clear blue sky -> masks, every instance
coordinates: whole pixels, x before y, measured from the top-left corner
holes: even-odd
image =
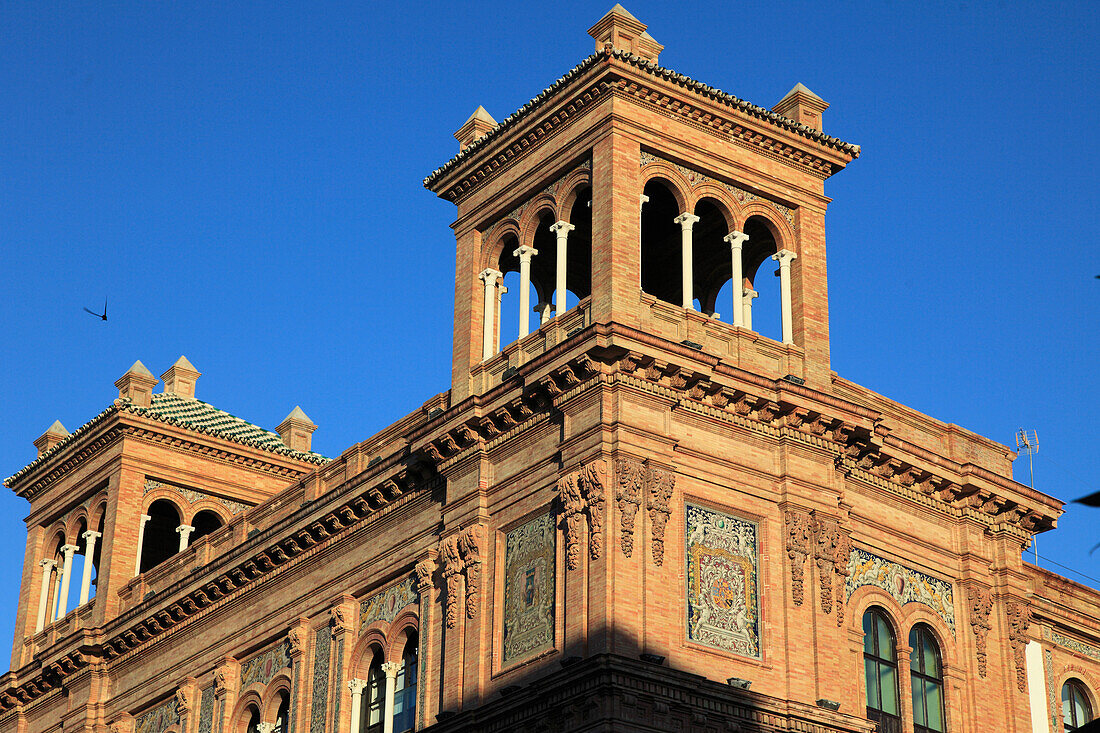
[[[334,456],[449,387],[454,208],[421,188],[422,178],[457,152],[452,134],[479,103],[501,120],[594,50],[586,31],[614,2],[596,3],[2,3],[0,13],[0,243],[0,475],[9,476],[35,457],[31,442],[58,418],[72,431],[117,397],[113,382],[139,357],[158,376],[182,353],[202,372],[197,396],[242,417],[272,428],[298,403],[319,426],[313,445]],[[1100,283],[1097,72],[1100,30],[1095,4],[1082,3],[731,2],[693,5],[632,0],[626,5],[664,46],[662,64],[768,108],[799,80],[830,102],[825,131],[863,146],[863,156],[826,183],[833,367],[842,375],[934,416],[1010,444],[1017,427],[1039,430],[1036,487],[1065,500],[1096,490]],[[25,503],[4,489],[0,501],[0,649],[9,644],[23,556]],[[1069,505],[1057,532],[1040,537],[1041,554],[1099,578],[1100,510]],[[110,295],[110,320],[105,325],[80,310],[100,305]]]

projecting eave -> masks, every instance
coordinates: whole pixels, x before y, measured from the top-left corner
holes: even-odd
[[[860,147],[834,137],[627,52],[617,49],[606,49],[585,59],[553,84],[424,179],[424,185],[439,196],[453,201],[537,147],[543,139],[611,94],[662,107],[686,121],[713,132],[717,136],[770,155],[825,179],[860,155]]]

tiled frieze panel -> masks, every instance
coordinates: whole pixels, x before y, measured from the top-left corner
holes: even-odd
[[[1096,661],[1100,661],[1100,648],[1079,641],[1047,627],[1043,627],[1043,638],[1057,645],[1073,651]]]
[[[369,596],[360,603],[360,629],[364,629],[372,623],[380,620],[388,623],[393,621],[399,611],[407,606],[418,602],[415,578],[411,575],[401,581]]]
[[[503,662],[508,663],[553,647],[555,624],[556,536],[552,514],[544,514],[507,533],[505,543],[503,637]]]
[[[137,717],[135,724],[135,733],[162,733],[170,727],[180,723],[177,699],[173,696],[159,705]]]
[[[203,500],[211,500],[224,506],[233,516],[249,508],[248,505],[221,497],[204,493],[191,488],[173,484],[164,483],[155,479],[147,477],[143,490],[143,495],[159,488],[165,487],[170,489],[185,498],[189,504],[194,504]]]
[[[862,549],[855,548],[850,551],[848,568],[849,572],[846,584],[846,602],[859,587],[872,586],[885,590],[900,605],[911,603],[920,603],[929,607],[946,623],[954,637],[955,631],[955,616],[952,585],[944,580],[932,577],[892,561],[877,556]]]
[[[310,725],[310,733],[323,733],[325,729],[329,683],[329,672],[332,634],[331,627],[326,625],[316,631],[314,646],[315,650]]]
[[[241,664],[241,689],[256,683],[266,685],[281,670],[291,666],[291,661],[289,653],[289,643],[284,640],[281,644],[260,653]]]
[[[214,687],[211,685],[201,691],[199,709],[198,733],[212,733],[213,727],[213,718],[215,697],[214,696]]]
[[[1046,686],[1048,697],[1048,709],[1050,720],[1050,725],[1051,733],[1059,733],[1058,722],[1058,712],[1061,706],[1057,704],[1057,699],[1055,695],[1055,674],[1052,650],[1046,649],[1044,652],[1044,666]]]
[[[761,657],[760,642],[758,578],[758,531],[755,523],[702,506],[686,504],[686,541],[687,587],[686,614],[688,640],[735,654],[756,658]]]

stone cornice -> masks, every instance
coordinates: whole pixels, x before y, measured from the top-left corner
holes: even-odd
[[[590,57],[425,179],[424,185],[442,197],[454,202],[540,145],[589,108],[611,95],[628,99],[722,139],[799,168],[819,178],[825,178],[859,155],[859,148],[769,111],[623,51],[609,48]],[[553,109],[543,110],[553,103]]]
[[[114,405],[98,415],[72,436],[74,440],[60,444],[49,453],[5,481],[6,485],[21,497],[31,501],[63,477],[121,438],[136,439],[230,463],[294,480],[317,469],[313,463],[275,455],[268,451],[256,449],[214,436],[199,436],[193,431],[123,411]]]

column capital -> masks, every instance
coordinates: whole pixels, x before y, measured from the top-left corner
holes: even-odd
[[[742,294],[743,298],[750,300],[758,297],[759,293],[751,288],[745,287]]]
[[[81,534],[81,537],[87,541],[90,540],[96,540],[103,536],[101,533],[94,531],[89,530]]]
[[[639,199],[640,205],[644,205],[646,203],[650,201],[650,197],[643,193],[639,195]]]
[[[261,722],[256,725],[257,733],[271,733],[275,730],[276,724],[272,722]]]
[[[57,562],[52,559],[44,559],[39,561],[39,565],[44,568],[48,567],[52,568],[56,567]]]
[[[369,681],[363,679],[356,678],[348,680],[347,686],[352,695],[355,695],[361,694],[369,685]]]
[[[723,240],[729,243],[732,248],[740,248],[743,244],[743,243],[749,239],[748,235],[739,231],[732,231],[723,238]]]
[[[553,223],[549,228],[552,231],[559,234],[559,236],[564,233],[566,234],[574,230],[576,226],[563,220]]]
[[[797,258],[797,254],[792,251],[784,249],[779,251],[770,257],[771,259],[778,262],[781,267],[789,266],[790,262]]]
[[[388,679],[395,679],[400,669],[400,663],[390,661],[392,662],[385,662],[380,666]]]
[[[513,255],[517,257],[522,261],[525,260],[529,262],[532,256],[537,255],[538,251],[532,247],[527,245],[523,245],[513,251]]]
[[[79,546],[68,544],[61,546],[60,551],[67,556],[71,557],[79,548]]]
[[[478,275],[479,279],[489,285],[494,283],[498,279],[502,277],[502,273],[498,270],[491,268],[487,268]]]
[[[195,530],[194,526],[186,525],[180,525],[174,530],[180,534],[185,534],[183,533],[189,534]]]
[[[681,214],[674,219],[674,222],[680,224],[683,229],[690,230],[694,224],[701,220],[699,217],[693,214],[685,212]]]
[[[146,523],[152,519],[151,515],[146,514],[142,514],[140,518],[140,520],[142,524]]]

